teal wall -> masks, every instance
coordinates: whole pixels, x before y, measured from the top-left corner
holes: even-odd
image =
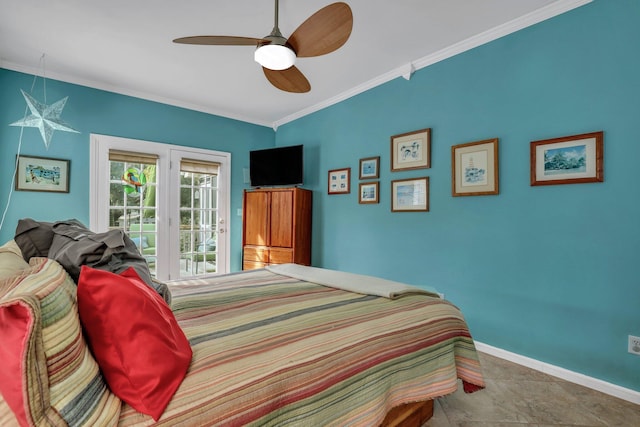
[[[0,234],[0,243],[13,237],[17,221],[24,216],[44,221],[76,218],[89,225],[89,166],[90,134],[94,133],[230,152],[232,165],[231,184],[231,268],[238,271],[241,267],[241,218],[235,214],[242,207],[243,168],[248,166],[248,150],[273,146],[275,135],[272,129],[247,123],[85,87],[47,79],[46,84],[47,105],[53,103],[66,96],[69,98],[60,118],[82,133],[55,131],[47,151],[37,128],[24,128],[21,153],[25,155],[70,159],[70,190],[69,194],[15,191]],[[8,125],[24,117],[26,105],[20,89],[31,92],[34,76],[0,68],[0,208],[4,211],[11,186],[16,154],[18,149],[21,128]],[[37,78],[33,94],[37,100],[44,102],[43,79]]]
[[[640,245],[640,198],[638,194],[640,95],[640,2],[635,0],[597,1],[416,72],[410,81],[398,79],[278,128],[276,146],[302,143],[315,161],[306,163],[306,185],[314,191],[313,265],[391,278],[413,284],[435,286],[463,310],[476,340],[513,352],[626,387],[640,391],[640,357],[627,353],[627,334],[640,335],[640,283],[638,276]],[[529,150],[531,141],[602,130],[605,132],[604,183],[530,187],[529,183]],[[500,142],[500,194],[496,196],[451,197],[451,145],[498,137]],[[407,172],[390,172],[390,135],[432,127],[432,168]],[[390,213],[390,183],[393,179],[430,176],[430,213]],[[380,205],[358,205],[357,197],[359,158],[381,155]],[[327,170],[352,167],[351,195],[327,195]]]

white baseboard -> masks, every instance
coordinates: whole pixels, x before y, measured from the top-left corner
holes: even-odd
[[[610,383],[556,366],[527,357],[476,341],[475,343],[478,351],[527,367],[570,382],[587,387],[600,392],[631,402],[636,404],[640,404],[640,392]]]

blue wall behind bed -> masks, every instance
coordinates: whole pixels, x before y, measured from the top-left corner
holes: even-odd
[[[276,145],[303,143],[319,162],[306,166],[306,182],[314,191],[313,265],[390,278],[414,284],[435,286],[464,311],[476,340],[629,388],[640,391],[640,357],[627,353],[627,334],[640,335],[640,226],[640,193],[637,186],[640,157],[640,4],[637,0],[597,1],[416,72],[410,80],[398,79],[278,128]],[[529,182],[529,150],[531,141],[604,130],[604,183],[530,187]],[[451,197],[451,145],[499,137],[500,192],[499,196]],[[407,172],[390,172],[390,135],[432,127],[432,168]],[[391,180],[422,176],[430,177],[430,213],[390,213]],[[380,205],[358,205],[358,159],[377,155],[381,156]],[[327,170],[352,167],[351,194],[327,196]]]
[[[21,151],[22,155],[70,159],[70,190],[69,194],[15,191],[0,234],[0,245],[13,237],[19,218],[30,217],[44,221],[76,218],[89,226],[89,164],[90,134],[94,133],[222,151],[231,153],[232,170],[231,175],[231,268],[238,271],[241,267],[241,219],[235,212],[242,206],[243,168],[248,166],[248,150],[273,146],[275,137],[273,129],[243,122],[77,85],[46,79],[47,104],[69,97],[61,116],[62,120],[82,133],[77,134],[55,131],[47,151],[37,128],[24,128]],[[10,190],[21,128],[8,125],[24,117],[26,105],[20,89],[29,93],[34,82],[34,76],[0,68],[0,209],[4,211]],[[44,102],[43,80],[38,77],[32,94],[38,100]]]

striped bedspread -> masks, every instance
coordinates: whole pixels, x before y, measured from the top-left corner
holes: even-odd
[[[312,283],[262,270],[254,270],[209,279],[184,281],[170,285],[173,297],[172,308],[192,346],[194,355],[188,374],[157,424],[171,426],[374,426],[379,424],[391,408],[403,403],[432,399],[456,391],[460,378],[467,392],[482,388],[484,384],[475,348],[462,314],[452,304],[434,297],[410,294],[393,300],[382,297],[353,293]],[[154,421],[125,405],[121,415],[120,426],[151,425]]]

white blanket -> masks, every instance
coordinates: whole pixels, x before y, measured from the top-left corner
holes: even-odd
[[[296,264],[283,264],[279,265],[266,266],[266,269],[271,272],[310,282],[319,284],[361,294],[381,296],[391,299],[397,298],[403,295],[419,293],[439,298],[438,292],[432,288],[420,288],[401,283],[375,277],[314,267],[304,266]]]

